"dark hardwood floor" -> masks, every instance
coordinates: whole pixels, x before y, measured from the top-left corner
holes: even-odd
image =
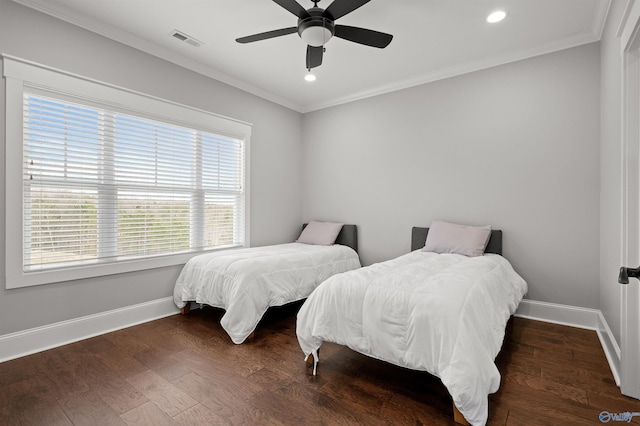
[[[323,344],[318,376],[310,376],[295,336],[295,314],[300,306],[295,304],[269,311],[258,328],[254,339],[242,345],[234,345],[219,325],[221,311],[210,308],[192,311],[188,316],[177,315],[0,364],[0,425],[206,425],[227,424],[272,425],[338,425],[347,424],[386,425],[453,424],[451,400],[440,381],[426,373],[411,371],[371,359],[334,344]],[[640,401],[622,396],[616,386],[595,332],[518,318],[513,318],[508,327],[506,340],[497,361],[502,377],[501,389],[490,397],[490,424],[527,425],[600,424],[599,415],[603,410],[613,413],[640,412]],[[634,417],[632,423],[640,423],[640,417]]]

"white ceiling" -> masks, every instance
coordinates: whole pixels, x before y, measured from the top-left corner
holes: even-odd
[[[246,44],[234,42],[239,37],[296,25],[297,18],[274,2],[267,0],[13,0],[18,3],[28,6],[222,81],[300,112],[306,112],[362,98],[599,40],[611,0],[373,0],[351,13],[338,19],[335,23],[367,28],[392,34],[395,38],[386,49],[378,49],[334,38],[327,43],[322,66],[313,70],[318,78],[314,83],[304,82],[306,46],[297,34]],[[202,42],[203,46],[195,47],[171,36],[172,30],[178,30]],[[507,18],[499,24],[487,24],[485,16],[497,9],[506,10]],[[326,9],[332,0],[321,0],[318,6]],[[313,7],[311,0],[298,0],[306,8]]]

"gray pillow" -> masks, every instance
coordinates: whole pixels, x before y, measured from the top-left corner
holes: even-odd
[[[462,225],[439,221],[434,221],[431,225],[428,232],[425,245],[422,251],[427,251],[439,253],[453,253],[460,254],[471,257],[483,255],[491,233],[491,226],[478,226]]]
[[[297,240],[300,243],[320,245],[324,245],[326,246],[334,244],[337,237],[343,226],[343,223],[324,222],[310,221],[308,225],[303,230]]]

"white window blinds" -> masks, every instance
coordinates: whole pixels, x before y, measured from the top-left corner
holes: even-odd
[[[249,172],[251,124],[190,106],[2,54],[2,70],[5,86],[5,219],[5,282],[8,289],[179,265],[205,250],[246,245],[249,238]],[[216,99],[204,95],[194,101],[215,103]]]
[[[63,96],[59,98],[24,91],[23,101],[23,270],[27,272],[73,266],[114,262],[244,244],[244,188],[245,148],[243,140],[156,120],[151,117],[131,115],[95,102],[78,103]]]

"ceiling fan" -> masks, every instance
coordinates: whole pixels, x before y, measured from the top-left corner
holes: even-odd
[[[240,43],[248,43],[272,38],[290,34],[297,32],[302,39],[307,44],[306,61],[306,68],[310,69],[321,65],[324,51],[324,46],[333,36],[364,45],[380,48],[384,48],[392,41],[392,35],[368,29],[343,25],[335,24],[335,20],[355,10],[371,0],[335,0],[325,9],[318,7],[319,0],[311,0],[314,4],[313,8],[305,9],[295,0],[272,0],[276,3],[298,17],[297,26],[279,29],[239,38],[235,40]]]

